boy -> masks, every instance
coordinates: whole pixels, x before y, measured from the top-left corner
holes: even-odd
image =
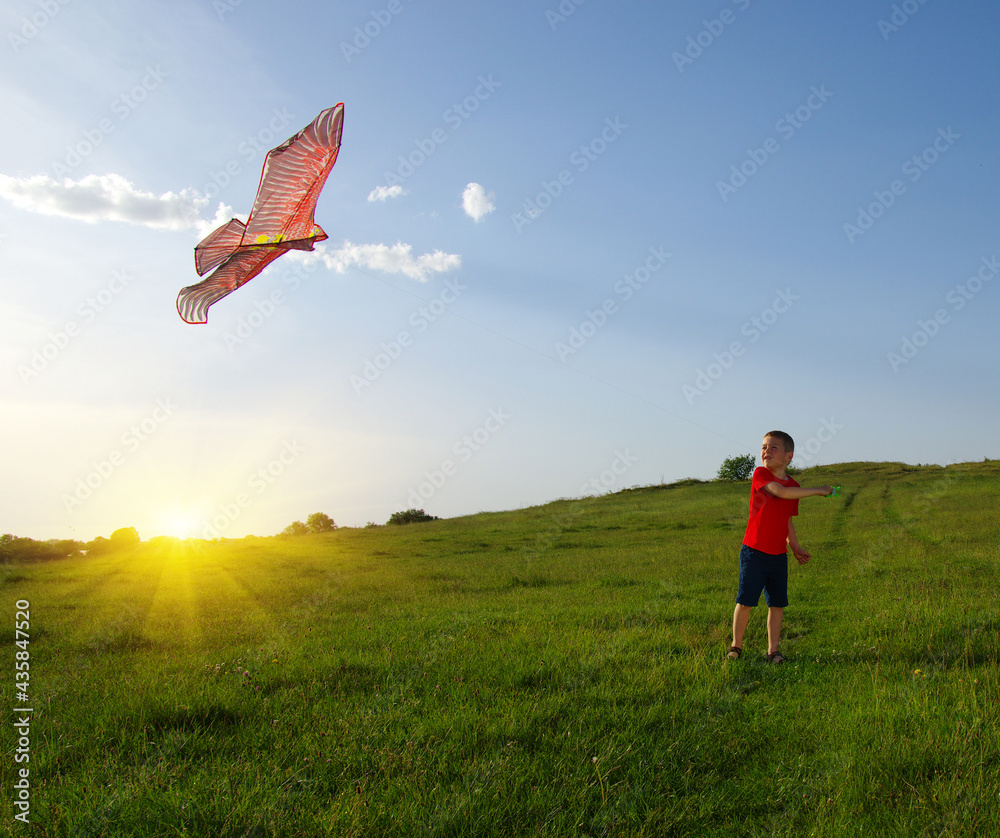
[[[790,547],[800,565],[807,563],[811,555],[804,551],[799,543],[791,518],[798,514],[798,499],[811,496],[829,496],[833,487],[803,488],[785,472],[793,457],[794,444],[791,436],[782,431],[772,431],[764,436],[761,452],[762,466],[755,470],[752,479],[748,524],[741,548],[739,586],[733,618],[733,642],[726,655],[731,661],[741,657],[743,639],[751,611],[756,606],[763,590],[768,607],[767,629],[768,641],[767,662],[779,664],[786,660],[777,652],[784,610],[787,605],[788,562],[786,547]]]

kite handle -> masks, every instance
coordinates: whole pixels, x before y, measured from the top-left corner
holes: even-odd
[[[841,488],[840,486],[835,486],[832,491],[829,495],[823,496],[829,498],[838,496],[838,493]]]

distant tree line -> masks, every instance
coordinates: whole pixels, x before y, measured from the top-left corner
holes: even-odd
[[[0,538],[0,563],[9,563],[17,561],[38,561],[62,558],[78,555],[85,546],[82,542],[68,539],[64,540],[56,540],[38,541],[24,537],[18,537],[11,534],[3,534]]]
[[[31,562],[65,558],[86,554],[98,554],[123,547],[136,545],[141,541],[135,528],[129,527],[119,529],[113,532],[110,538],[98,537],[88,542],[70,539],[52,539],[41,541],[9,534],[0,535],[0,564],[16,562]]]
[[[40,541],[8,534],[0,535],[0,564],[19,562],[30,562],[66,558],[83,555],[98,555],[124,548],[137,546],[142,542],[135,527],[126,527],[115,530],[109,538],[99,536],[88,542],[69,539],[53,539]],[[280,536],[298,536],[333,532],[339,527],[330,516],[320,511],[308,516],[305,522],[296,521],[284,528]],[[411,509],[393,514],[386,524],[399,525],[437,520],[435,516],[427,515],[423,509]],[[156,537],[151,542],[156,542],[165,537]],[[377,525],[369,523],[369,527]]]
[[[289,525],[280,533],[284,536],[298,536],[329,532],[338,528],[333,519],[324,513],[317,512],[309,516],[304,524],[302,521],[296,521]],[[411,509],[392,513],[386,525],[400,525],[440,520],[435,516],[428,515],[424,509]],[[377,527],[373,522],[369,522],[365,528]]]

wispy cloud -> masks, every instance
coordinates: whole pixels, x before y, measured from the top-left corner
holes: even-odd
[[[461,257],[456,254],[448,254],[439,250],[417,256],[413,255],[411,244],[398,243],[391,247],[383,244],[354,244],[346,240],[342,247],[334,249],[321,245],[317,246],[313,258],[319,258],[326,267],[339,273],[345,273],[350,266],[385,273],[401,273],[420,282],[426,282],[432,274],[456,269],[461,266]]]
[[[478,222],[486,215],[495,210],[495,193],[486,193],[483,186],[472,181],[466,187],[463,193],[462,200],[463,209],[474,221]]]
[[[406,193],[404,189],[399,184],[391,186],[377,186],[367,197],[368,202],[380,201],[384,202],[386,199],[398,197]]]
[[[193,227],[198,223],[200,210],[208,203],[208,199],[200,196],[194,190],[186,189],[179,193],[167,192],[158,196],[138,189],[128,179],[116,174],[89,175],[75,181],[68,178],[58,181],[45,174],[19,178],[0,174],[0,195],[19,208],[44,214],[67,217],[90,223],[107,220],[118,221],[165,230],[181,230]]]
[[[168,230],[192,230],[203,237],[235,215],[231,207],[220,202],[212,219],[203,219],[200,214],[210,200],[191,189],[157,195],[139,190],[125,178],[114,174],[100,176],[90,175],[76,181],[69,179],[58,182],[47,175],[19,178],[0,174],[0,195],[20,208],[35,212],[72,218],[89,223],[110,220]],[[342,273],[352,266],[384,273],[400,273],[421,282],[427,281],[432,274],[457,269],[461,264],[461,256],[440,251],[414,255],[410,244],[354,244],[346,240],[340,248],[317,247],[313,254],[303,254],[304,258],[322,261],[329,269]],[[390,192],[401,187],[388,187]]]

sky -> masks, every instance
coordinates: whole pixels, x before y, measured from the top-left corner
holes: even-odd
[[[229,538],[273,534],[317,511],[346,527],[385,522],[393,512],[416,507],[443,518],[506,510],[688,478],[713,479],[724,458],[758,452],[764,432],[782,428],[796,438],[795,466],[874,460],[945,464],[1000,456],[997,440],[1000,273],[998,232],[1000,7],[985,0],[815,3],[724,0],[661,3],[582,0],[458,4],[423,0],[321,2],[9,0],[0,11],[0,94],[6,106],[0,141],[0,349],[4,478],[0,492],[0,531],[28,537],[90,539],[132,526],[141,534]],[[197,283],[192,248],[216,226],[251,211],[265,154],[339,101],[345,105],[342,149],[317,205],[316,220],[330,236],[313,253],[288,255],[211,308],[206,325],[183,323],[174,306],[180,288]]]

